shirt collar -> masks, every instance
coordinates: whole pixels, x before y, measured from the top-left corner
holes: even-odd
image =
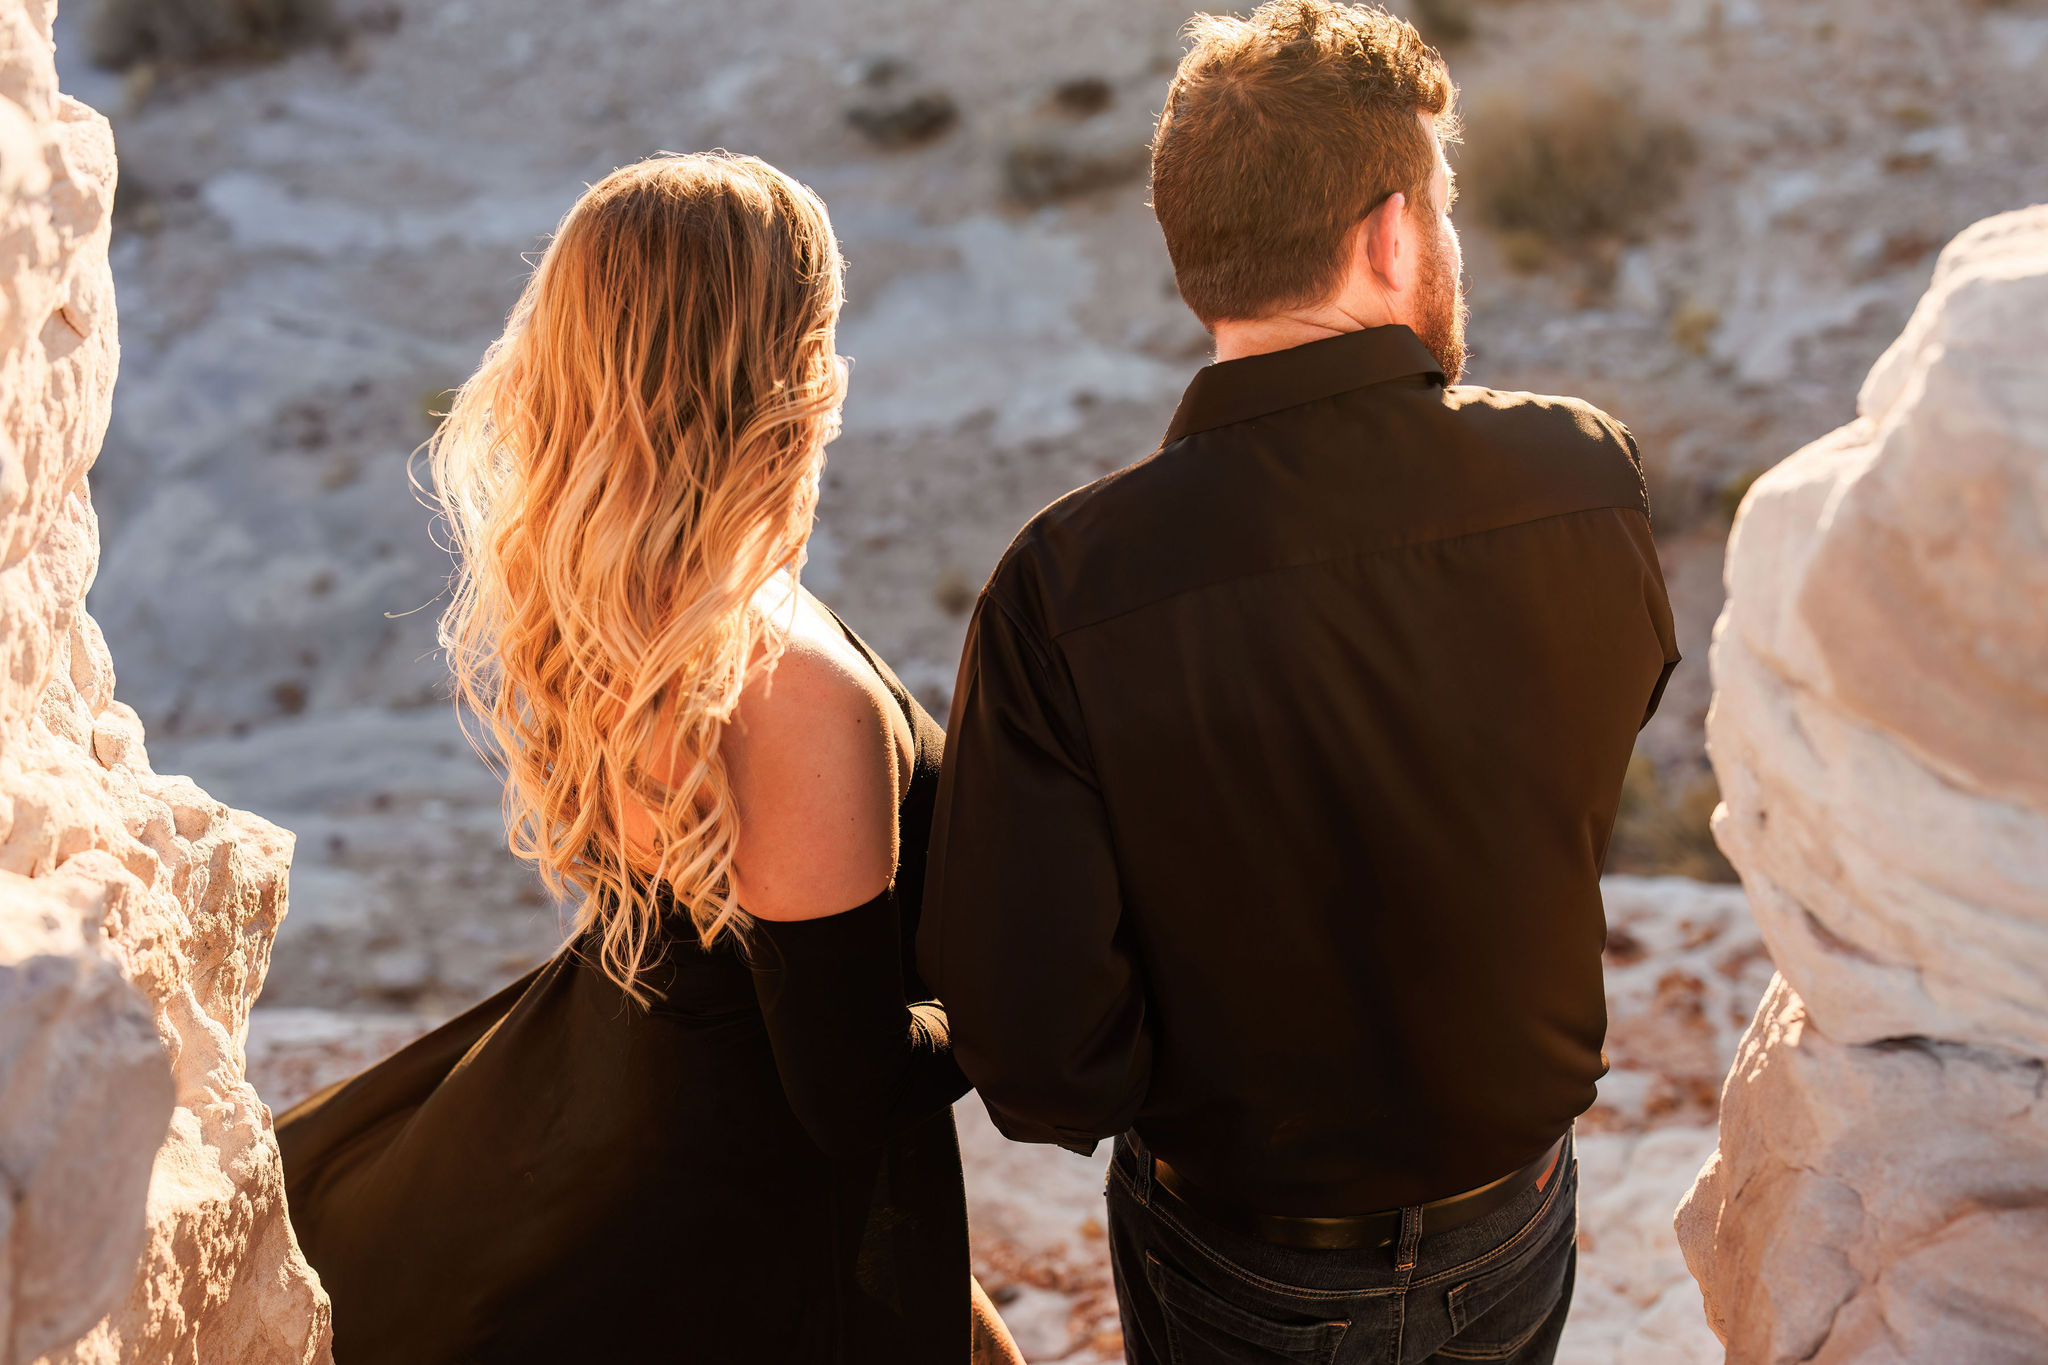
[[[1190,434],[1243,421],[1366,386],[1413,375],[1432,375],[1438,384],[1445,379],[1440,364],[1407,326],[1391,325],[1350,332],[1277,351],[1212,363],[1197,372],[1185,391],[1162,443],[1168,445]]]

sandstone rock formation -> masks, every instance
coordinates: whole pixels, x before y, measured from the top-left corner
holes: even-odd
[[[112,660],[82,601],[98,564],[97,528],[85,480],[107,426],[118,348],[107,250],[116,165],[108,122],[56,89],[50,0],[14,0],[0,7],[0,1237],[0,1362],[316,1362],[328,1359],[329,1306],[286,1221],[281,1170],[267,1112],[243,1077],[242,1039],[284,905],[291,835],[213,800],[186,779],[152,772],[134,712],[114,700]]]
[[[1709,746],[1726,800],[1715,833],[1741,875],[1779,973],[1745,1036],[1724,1093],[1720,1145],[1677,1215],[1680,1238],[1731,1362],[2002,1362],[2040,1359],[2048,1336],[2048,792],[2048,205],[1979,222],[1948,247],[1913,321],[1868,377],[1855,422],[1795,455],[1756,483],[1735,525],[1726,567],[1730,599],[1715,636]]]

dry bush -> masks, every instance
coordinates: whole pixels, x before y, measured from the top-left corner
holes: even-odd
[[[900,150],[921,146],[945,136],[959,123],[960,111],[955,99],[944,90],[917,82],[914,70],[904,58],[884,54],[868,60],[860,78],[861,98],[845,110],[845,122],[881,149]]]
[[[1150,165],[1149,148],[1137,138],[1076,138],[1047,132],[1019,139],[1005,149],[1002,162],[1003,185],[1008,198],[1021,206],[1036,207],[1089,194],[1095,191],[1143,179]]]
[[[1440,48],[1458,45],[1469,41],[1477,31],[1471,0],[1410,0],[1411,21],[1428,42]]]
[[[1109,108],[1115,97],[1114,87],[1104,78],[1091,75],[1072,77],[1059,83],[1051,91],[1049,102],[1055,110],[1070,117],[1079,118],[1091,117]]]
[[[1519,96],[1493,100],[1474,112],[1459,177],[1490,224],[1509,233],[1529,233],[1557,244],[1577,244],[1597,237],[1637,237],[1649,218],[1677,195],[1696,146],[1686,127],[1646,111],[1634,95],[1580,84],[1553,96]]]
[[[95,0],[86,20],[85,39],[92,60],[103,67],[123,69],[143,60],[195,61],[228,56],[276,56],[291,46],[328,33],[333,17],[331,0]]]
[[[1756,481],[1768,470],[1768,466],[1752,466],[1740,470],[1722,480],[1714,490],[1715,511],[1723,522],[1731,525],[1743,501]]]
[[[1619,810],[1604,871],[1645,875],[1681,875],[1709,881],[1732,882],[1739,878],[1712,838],[1708,821],[1720,800],[1717,784],[1710,770],[1690,771],[1671,779],[1660,776],[1653,762],[1640,751],[1632,757],[1624,783]]]
[[[1687,354],[1703,358],[1709,354],[1711,338],[1722,322],[1719,310],[1707,304],[1688,299],[1676,308],[1669,321],[1668,331],[1671,341]]]
[[[863,134],[876,146],[893,150],[919,146],[942,137],[958,123],[958,107],[950,95],[939,90],[920,90],[893,97],[868,100],[850,107],[845,113],[848,124]]]

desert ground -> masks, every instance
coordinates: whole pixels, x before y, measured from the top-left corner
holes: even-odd
[[[853,359],[853,384],[805,576],[942,716],[974,592],[1019,524],[1066,489],[1150,454],[1208,339],[1179,302],[1144,192],[1144,144],[1179,50],[1180,2],[698,0],[342,0],[325,35],[287,51],[92,63],[88,0],[57,21],[63,86],[114,119],[122,176],[113,247],[123,354],[112,425],[92,480],[105,549],[91,599],[157,766],[297,833],[289,905],[250,1042],[251,1075],[274,1106],[480,997],[558,946],[561,913],[504,847],[496,784],[449,708],[434,632],[449,567],[411,473],[437,412],[500,328],[534,253],[585,183],[654,151],[724,147],[766,156],[821,192],[850,262],[839,349]],[[1642,445],[1685,661],[1638,749],[1609,882],[1615,1071],[1584,1127],[1586,1260],[1568,1357],[1578,1362],[1716,1360],[1669,1232],[1669,1211],[1711,1146],[1718,1080],[1770,967],[1706,829],[1714,795],[1702,740],[1723,544],[1733,506],[1756,473],[1850,417],[1859,380],[1905,320],[1948,236],[1979,217],[2048,197],[2048,8],[2028,0],[1419,0],[1408,9],[1446,49],[1469,124],[1457,154],[1477,384],[1587,396],[1629,423]],[[1100,1262],[1099,1162],[1005,1145],[963,1104],[979,1265],[1035,1360],[1115,1359],[1114,1314]]]

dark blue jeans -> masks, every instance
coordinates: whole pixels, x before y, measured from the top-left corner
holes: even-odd
[[[1533,1186],[1500,1210],[1442,1233],[1420,1236],[1417,1211],[1407,1211],[1403,1235],[1389,1248],[1335,1251],[1298,1250],[1248,1238],[1201,1217],[1151,1184],[1151,1161],[1119,1137],[1108,1177],[1109,1232],[1127,1361],[1137,1365],[1414,1365],[1424,1362],[1510,1361],[1511,1365],[1547,1365],[1553,1359],[1567,1313],[1575,1276],[1577,1165],[1570,1138],[1556,1169],[1540,1190]]]

